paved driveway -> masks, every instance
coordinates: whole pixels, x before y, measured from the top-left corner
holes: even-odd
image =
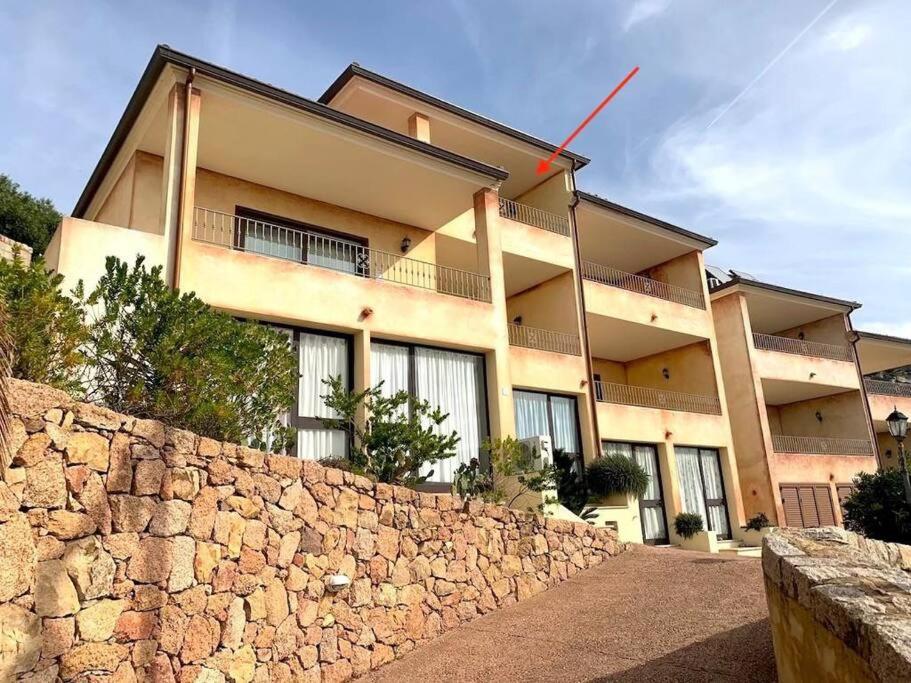
[[[607,681],[775,681],[776,676],[759,559],[720,558],[716,555],[635,546],[630,551],[533,598],[477,620],[448,634],[361,680],[374,682],[445,681],[569,681],[584,682]]]

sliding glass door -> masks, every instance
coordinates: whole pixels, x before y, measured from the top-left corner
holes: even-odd
[[[576,398],[552,394],[519,390],[513,390],[517,438],[522,439],[545,435],[550,436],[553,449],[561,449],[577,463],[576,467],[581,468],[582,453],[578,420]]]
[[[338,414],[326,407],[322,396],[327,394],[329,388],[322,381],[341,375],[343,386],[350,388],[350,340],[345,336],[300,331],[296,333],[300,375],[296,404],[292,413],[291,425],[297,428],[297,457],[305,459],[316,459],[346,456],[348,438],[345,431],[328,429],[324,426],[323,418],[336,418]]]
[[[640,515],[643,534],[643,539],[646,544],[668,544],[668,536],[657,448],[653,445],[615,442],[602,442],[602,452],[606,455],[618,454],[636,461],[649,476],[649,483],[645,495],[639,499]]]
[[[719,453],[718,449],[688,447],[674,447],[683,511],[698,514],[703,518],[706,528],[717,532],[720,539],[730,539],[730,532]]]
[[[375,341],[371,346],[371,385],[375,386],[382,382],[382,394],[389,396],[399,391],[407,391],[419,399],[424,400],[448,415],[440,427],[441,433],[456,432],[460,437],[455,456],[426,467],[422,473],[433,472],[428,481],[443,484],[452,482],[454,473],[458,466],[480,456],[482,443],[488,434],[484,362],[480,355],[414,345],[407,345]]]

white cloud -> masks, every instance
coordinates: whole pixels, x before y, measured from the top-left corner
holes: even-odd
[[[671,0],[637,0],[627,15],[623,23],[623,28],[624,32],[628,31],[636,25],[653,18],[665,12],[671,4]]]
[[[831,30],[825,37],[825,41],[828,46],[837,50],[846,51],[855,49],[867,42],[873,34],[872,28],[868,25],[864,24],[850,25],[846,22],[842,22]]]

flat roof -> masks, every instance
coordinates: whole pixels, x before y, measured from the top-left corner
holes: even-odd
[[[911,346],[911,339],[885,334],[858,330],[857,333],[858,337],[865,339],[869,339],[873,341],[879,341],[888,343],[892,343]]]
[[[770,292],[804,298],[835,306],[846,308],[854,311],[862,306],[859,302],[844,300],[772,284],[756,280],[745,279],[737,275],[730,280],[712,289],[711,294],[721,293],[725,290],[739,285],[745,287],[758,289]]]
[[[163,70],[169,64],[186,69],[195,69],[197,73],[247,91],[299,109],[361,132],[500,181],[510,176],[506,170],[452,152],[384,128],[264,82],[175,50],[166,45],[157,45],[125,110],[73,210],[73,217],[82,217],[138,117],[144,104]]]
[[[376,84],[443,110],[490,129],[539,148],[551,155],[558,150],[558,146],[521,131],[399,82],[365,68],[356,63],[351,63],[335,80],[319,98],[318,102],[328,105],[347,83],[357,76]],[[582,168],[590,162],[589,158],[564,149],[559,155],[573,161],[574,169]]]
[[[717,240],[694,232],[611,201],[594,194],[577,189],[576,194],[580,201],[585,201],[642,221],[677,234],[700,242],[709,247],[717,245]]]

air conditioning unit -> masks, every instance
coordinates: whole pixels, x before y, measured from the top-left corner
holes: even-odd
[[[553,452],[551,439],[549,435],[539,435],[518,440],[527,450],[529,465],[529,470],[537,470],[553,464]]]

